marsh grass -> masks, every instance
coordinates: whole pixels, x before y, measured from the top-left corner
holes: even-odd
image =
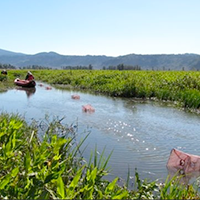
[[[171,178],[168,176],[164,184],[160,186],[160,199],[198,199],[200,198],[199,193],[197,188],[195,189],[196,185],[186,184],[182,181],[183,175],[180,175],[182,176],[176,174],[176,175]]]

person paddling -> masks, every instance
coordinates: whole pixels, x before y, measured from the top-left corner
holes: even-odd
[[[5,70],[1,71],[1,74],[6,75],[7,75],[7,71],[4,69]]]
[[[34,77],[30,71],[29,70],[26,76],[25,80],[30,80],[28,81],[33,80],[34,80]]]

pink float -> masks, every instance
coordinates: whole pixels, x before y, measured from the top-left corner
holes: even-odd
[[[70,97],[73,99],[80,99],[80,96],[76,94],[75,94]]]
[[[52,88],[48,86],[44,88],[47,90],[51,90]]]
[[[82,108],[83,111],[86,112],[95,112],[95,109],[89,104],[85,105],[83,105]]]

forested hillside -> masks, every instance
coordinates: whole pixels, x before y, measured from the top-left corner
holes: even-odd
[[[115,57],[106,56],[102,55],[97,56],[89,55],[84,56],[72,55],[61,55],[54,52],[44,52],[32,55],[25,54],[21,53],[17,53],[0,49],[0,64],[9,64],[18,68],[30,66],[34,65],[52,68],[58,68],[58,69],[70,67],[82,67],[89,66],[95,69],[107,69],[115,67],[122,64],[128,66],[132,66],[138,68],[138,67],[142,70],[200,70],[200,55],[196,54],[159,54],[151,55],[131,54]]]

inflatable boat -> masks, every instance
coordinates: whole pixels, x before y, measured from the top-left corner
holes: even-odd
[[[35,87],[36,86],[36,82],[33,80],[22,80],[18,78],[14,80],[15,85],[23,87],[30,87],[28,88],[32,87]]]

